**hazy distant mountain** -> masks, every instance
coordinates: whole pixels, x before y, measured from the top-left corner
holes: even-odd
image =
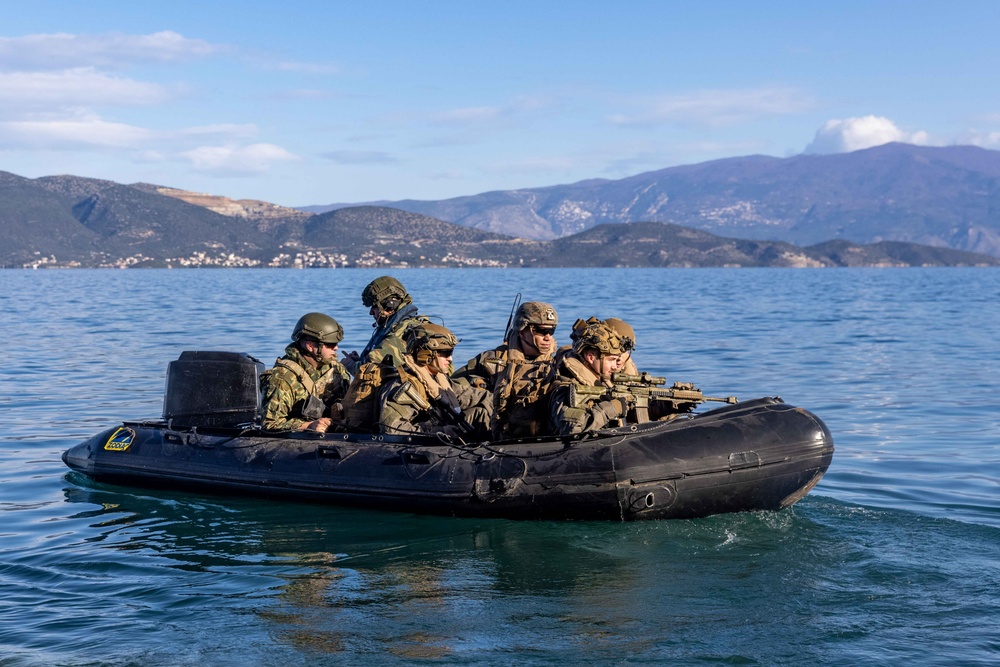
[[[1000,266],[1000,258],[946,248],[940,248],[900,242],[886,242],[864,245],[838,240],[804,248],[782,242],[730,238],[667,223],[632,223],[628,224],[604,224],[578,234],[546,242],[537,242],[539,251],[538,265],[553,267],[722,267],[857,267],[950,266]]]
[[[377,206],[350,207],[313,215],[251,200],[238,201],[147,184],[123,185],[108,181],[68,176],[27,179],[0,171],[0,266],[250,266],[329,267],[469,266],[546,267],[575,266],[672,267],[727,266],[819,267],[824,266],[1000,266],[1000,258],[945,248],[893,241],[861,246],[842,239],[802,248],[787,242],[723,237],[703,230],[666,223],[603,224],[572,235],[548,241],[518,238],[450,223],[418,213]]]
[[[53,256],[60,262],[76,262],[89,266],[123,257],[162,259],[168,257],[184,257],[201,252],[217,253],[222,250],[255,256],[274,243],[272,238],[259,231],[253,222],[219,214],[174,198],[151,193],[139,188],[107,181],[70,176],[55,176],[29,180],[0,171],[0,237],[3,241],[0,264],[9,266]]]
[[[56,253],[62,256],[77,256],[95,247],[98,237],[96,233],[80,223],[73,215],[72,208],[76,200],[72,196],[48,190],[35,181],[5,172],[0,173],[0,264],[17,263]]]
[[[838,238],[866,244],[889,239],[1000,255],[1000,152],[968,146],[936,147],[889,144],[852,153],[831,155],[802,155],[786,158],[748,156],[653,171],[618,180],[589,180],[567,185],[487,193],[439,201],[396,200],[385,205],[492,232],[537,239],[554,239],[583,231],[600,224],[645,221],[667,222],[737,238],[779,240],[805,246]]]

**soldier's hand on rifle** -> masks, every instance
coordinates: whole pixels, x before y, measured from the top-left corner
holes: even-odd
[[[608,402],[614,406],[614,408],[619,416],[627,414],[629,410],[635,406],[635,397],[629,394],[621,396],[618,396]]]

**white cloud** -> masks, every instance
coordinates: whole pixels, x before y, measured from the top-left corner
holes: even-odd
[[[755,89],[729,90],[702,90],[680,95],[661,96],[640,104],[646,108],[633,113],[612,115],[609,120],[615,125],[646,127],[668,124],[716,126],[733,125],[760,118],[798,113],[812,107],[812,100],[792,88],[775,86]]]
[[[259,134],[258,128],[251,124],[225,124],[189,127],[171,130],[157,130],[106,120],[90,112],[71,110],[64,113],[40,116],[18,120],[0,121],[0,149],[30,148],[44,150],[135,149],[161,155],[175,154],[187,148],[196,146],[210,140],[232,142],[253,138]]]
[[[297,160],[297,156],[277,145],[266,143],[241,144],[240,140],[259,133],[254,125],[223,125],[183,128],[175,130],[160,131],[104,120],[96,116],[82,115],[78,117],[9,121],[0,121],[0,150],[12,150],[78,152],[89,154],[117,155],[133,162],[146,164],[181,161],[190,164],[195,170],[219,176],[245,176],[265,173],[276,163]],[[227,141],[225,145],[197,145],[207,139]]]
[[[153,138],[155,134],[147,129],[122,123],[108,122],[96,117],[84,117],[71,119],[11,121],[0,122],[0,148],[6,149],[17,148],[56,150],[72,150],[102,148],[124,149],[138,147]]]
[[[230,50],[228,46],[216,45],[200,39],[191,39],[172,31],[163,31],[146,35],[131,35],[120,33],[110,33],[99,35],[41,34],[18,37],[0,37],[0,68],[11,70],[46,70],[93,66],[115,69],[141,62],[177,62],[206,57]]]
[[[869,116],[829,120],[818,130],[812,142],[803,151],[808,154],[830,154],[856,151],[892,142],[901,142],[922,145],[930,144],[928,133],[921,131],[908,133],[898,128],[890,119],[879,116],[869,115]]]
[[[172,96],[171,91],[160,85],[109,75],[89,67],[47,72],[0,72],[0,108],[11,108],[21,111],[41,109],[106,106],[110,105],[127,106],[151,105],[164,102]]]
[[[961,142],[963,144],[973,145],[989,149],[1000,149],[1000,131],[975,131],[967,134]]]
[[[196,170],[223,176],[244,176],[264,173],[276,162],[298,160],[297,156],[274,144],[259,143],[246,146],[202,146],[179,154],[190,161]]]

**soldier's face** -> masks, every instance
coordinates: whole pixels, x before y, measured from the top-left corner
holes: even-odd
[[[329,345],[331,344],[320,343],[319,357],[324,361],[336,360],[339,348],[338,344]]]
[[[450,366],[453,354],[453,350],[438,352],[433,358],[430,364],[431,370],[434,371],[448,374],[450,370]]]
[[[613,373],[621,367],[622,359],[621,355],[601,355],[597,353],[588,351],[584,355],[584,359],[593,371],[603,379],[610,379]]]
[[[303,343],[303,349],[318,361],[325,362],[332,360],[336,360],[339,347],[337,344],[327,344],[312,340],[305,340]]]
[[[540,354],[551,354],[555,351],[556,343],[554,335],[555,331],[555,327],[541,326],[530,325],[521,331],[520,335],[523,343],[529,348],[533,347]]]

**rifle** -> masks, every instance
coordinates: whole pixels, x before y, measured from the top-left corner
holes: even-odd
[[[439,409],[452,424],[462,430],[465,435],[473,434],[476,430],[475,426],[469,422],[461,408],[453,391],[442,389],[437,398],[432,399]]]
[[[737,404],[738,400],[735,396],[721,397],[706,396],[691,383],[675,382],[671,388],[659,388],[666,383],[666,378],[652,375],[646,372],[637,374],[613,373],[611,387],[601,386],[582,386],[574,385],[576,396],[609,399],[624,398],[630,406],[634,406],[636,422],[641,423],[650,421],[649,410],[651,402],[662,402],[670,404],[671,412],[689,412],[698,403],[709,401]]]

